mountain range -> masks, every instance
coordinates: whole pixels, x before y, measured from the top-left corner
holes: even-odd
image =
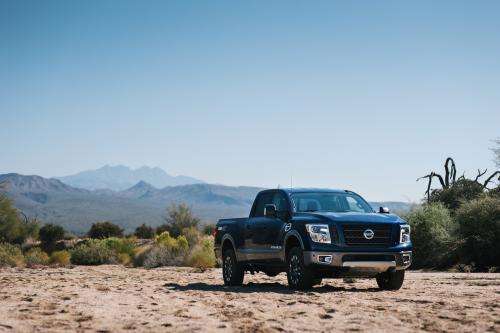
[[[132,169],[124,165],[112,166],[107,165],[98,169],[83,171],[76,174],[62,177],[55,177],[63,182],[74,187],[91,190],[106,189],[117,191],[122,191],[131,187],[141,181],[146,182],[158,188],[162,188],[168,186],[173,186],[193,184],[206,183],[201,180],[181,175],[177,176],[171,176],[159,167],[150,167],[144,166],[136,169]]]
[[[54,177],[49,179],[34,175],[28,176],[14,173],[0,175],[0,183],[5,183],[0,191],[10,198],[18,209],[30,217],[36,217],[45,223],[53,223],[61,225],[70,232],[77,234],[82,234],[88,231],[91,225],[97,221],[109,220],[119,225],[128,232],[132,231],[139,225],[143,223],[154,226],[162,223],[169,203],[185,203],[192,207],[193,213],[202,219],[202,223],[214,223],[218,218],[241,217],[248,216],[251,206],[256,195],[263,188],[242,186],[235,187],[202,183],[163,187],[159,188],[141,179],[132,186],[120,191],[104,188],[97,190],[90,190],[71,186]],[[388,206],[391,210],[404,211],[409,210],[409,205],[402,202],[379,202],[371,204],[375,207]]]

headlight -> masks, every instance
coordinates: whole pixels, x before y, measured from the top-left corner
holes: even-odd
[[[330,244],[331,242],[330,234],[328,225],[322,224],[306,224],[306,230],[309,234],[312,240],[312,241],[320,243],[326,243]]]
[[[404,224],[406,225],[400,225],[400,242],[401,244],[410,242],[410,225]]]

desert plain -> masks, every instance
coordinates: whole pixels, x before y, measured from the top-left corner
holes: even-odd
[[[303,292],[289,290],[286,284],[286,276],[281,274],[273,278],[260,274],[246,275],[243,287],[223,287],[220,268],[201,272],[188,268],[171,267],[154,269],[132,268],[112,265],[104,266],[61,268],[46,267],[33,269],[23,268],[0,268],[0,332],[272,332],[385,332],[389,331],[410,332],[500,332],[500,274],[486,273],[460,273],[408,272],[402,289],[398,291],[379,291],[373,279],[358,279],[354,281],[324,280],[322,284],[309,291]]]

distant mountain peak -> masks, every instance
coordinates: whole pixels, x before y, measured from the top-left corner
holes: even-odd
[[[84,171],[73,175],[62,177],[57,177],[60,181],[75,187],[91,190],[97,190],[108,189],[116,191],[123,191],[129,189],[141,181],[147,183],[156,188],[162,188],[168,186],[173,186],[203,183],[205,182],[195,178],[184,176],[172,176],[159,167],[142,166],[138,168],[134,169],[124,165],[106,165],[97,169]]]

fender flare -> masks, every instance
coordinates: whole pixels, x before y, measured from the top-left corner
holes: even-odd
[[[285,262],[286,262],[286,245],[289,238],[292,237],[297,238],[300,244],[302,250],[304,250],[304,243],[300,234],[295,230],[289,230],[291,231],[287,232],[284,238],[281,256],[282,261]]]
[[[233,238],[229,233],[225,233],[222,238],[220,245],[221,243],[220,249],[221,257],[222,259],[222,249],[226,240],[229,240],[236,254],[236,248],[235,243]]]

